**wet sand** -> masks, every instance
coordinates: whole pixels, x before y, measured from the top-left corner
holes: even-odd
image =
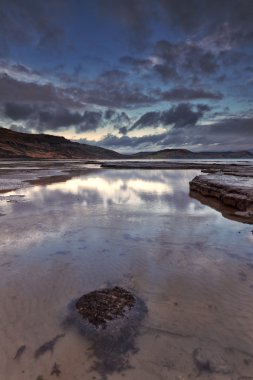
[[[201,172],[194,170],[120,170],[94,170],[79,177],[75,176],[62,182],[35,184],[4,194],[0,201],[0,299],[1,305],[0,328],[0,378],[6,380],[45,380],[57,377],[62,380],[125,379],[134,380],[173,379],[221,379],[244,380],[253,378],[253,241],[252,226],[224,218],[221,213],[189,196],[189,182]],[[130,320],[126,330],[122,330],[120,318],[102,333],[87,326],[81,326],[72,317],[72,305],[82,294],[111,286],[119,286],[129,290],[144,303],[142,311]]]

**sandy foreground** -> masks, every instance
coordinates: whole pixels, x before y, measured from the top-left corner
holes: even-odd
[[[252,248],[253,244],[252,225],[224,218],[216,206],[210,207],[189,194],[189,183],[200,175],[200,168],[179,169],[168,165],[167,171],[157,167],[150,171],[139,169],[98,169],[98,164],[88,165],[83,161],[27,162],[12,163],[2,161],[0,168],[1,177],[0,214],[0,283],[1,321],[0,379],[9,380],[86,379],[213,379],[247,380],[253,378],[253,267]],[[84,293],[109,286],[121,286],[129,290],[141,300],[142,307],[129,320],[117,321],[102,331],[83,326],[73,316],[72,303]],[[212,180],[221,175],[220,171],[210,174]],[[235,208],[230,206],[225,210],[234,214]],[[202,167],[209,171],[215,168]]]

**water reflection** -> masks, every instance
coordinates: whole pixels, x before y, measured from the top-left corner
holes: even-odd
[[[22,194],[28,202],[24,204],[20,202],[13,202],[4,207],[15,212],[30,212],[34,209],[51,206],[55,207],[65,204],[72,208],[75,203],[84,206],[90,206],[99,205],[105,208],[109,208],[114,205],[128,206],[128,208],[141,208],[152,207],[153,212],[158,211],[163,213],[194,212],[199,214],[208,212],[213,213],[208,208],[204,207],[198,202],[188,197],[188,193],[189,181],[199,172],[190,170],[188,171],[164,171],[160,170],[156,171],[129,170],[113,171],[110,170],[106,171],[100,171],[78,178],[74,178],[64,182],[50,184],[46,186],[36,186],[20,191],[7,193],[9,197]]]
[[[248,378],[253,374],[253,307],[252,290],[253,286],[252,227],[225,219],[215,210],[189,197],[189,181],[198,173],[194,171],[97,170],[84,176],[59,183],[37,186],[6,194],[11,197],[0,202],[1,221],[0,236],[0,302],[2,306],[0,313],[1,366],[0,375],[6,380],[33,380],[41,376],[45,379],[49,377],[55,363],[60,367],[62,380],[101,379],[101,369],[97,370],[96,363],[101,363],[101,345],[96,339],[96,350],[91,338],[78,333],[77,329],[62,329],[62,323],[67,317],[69,302],[85,293],[104,286],[122,286],[130,290],[144,301],[148,310],[133,336],[134,351],[127,351],[127,367],[124,371],[125,378],[130,380],[211,379],[226,378],[223,372],[226,367],[231,379]],[[122,373],[117,373],[109,359],[103,356],[103,369],[109,380],[122,379]],[[213,360],[212,372],[199,368],[198,355],[201,349],[206,360]],[[49,347],[48,342],[54,342],[53,349],[46,351],[34,361],[34,355],[42,347]],[[125,353],[128,340],[120,340],[116,351]],[[26,347],[19,361],[12,360],[22,346]],[[113,361],[123,357],[113,355]]]

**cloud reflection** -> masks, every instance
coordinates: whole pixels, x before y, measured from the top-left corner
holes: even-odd
[[[34,210],[50,208],[66,207],[70,210],[78,204],[80,209],[72,212],[83,211],[83,207],[100,206],[107,209],[113,206],[119,205],[127,205],[129,210],[148,207],[152,207],[152,211],[174,214],[180,212],[194,213],[200,214],[213,213],[214,211],[202,205],[188,196],[189,190],[189,182],[198,172],[193,170],[186,171],[180,170],[174,171],[170,170],[166,171],[158,170],[149,171],[141,170],[106,170],[87,174],[89,175],[71,179],[65,182],[54,183],[46,186],[35,186],[22,190],[26,201],[21,203],[17,202],[8,204],[9,211],[22,213],[31,212]]]

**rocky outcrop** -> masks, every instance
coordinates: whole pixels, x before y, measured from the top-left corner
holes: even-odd
[[[190,183],[190,191],[199,193],[205,197],[212,197],[218,199],[223,205],[234,208],[234,209],[242,212],[246,212],[253,215],[253,177],[251,174],[247,176],[247,171],[245,168],[243,176],[243,170],[237,173],[228,174],[223,172],[216,173],[212,174],[202,175],[195,177]]]

